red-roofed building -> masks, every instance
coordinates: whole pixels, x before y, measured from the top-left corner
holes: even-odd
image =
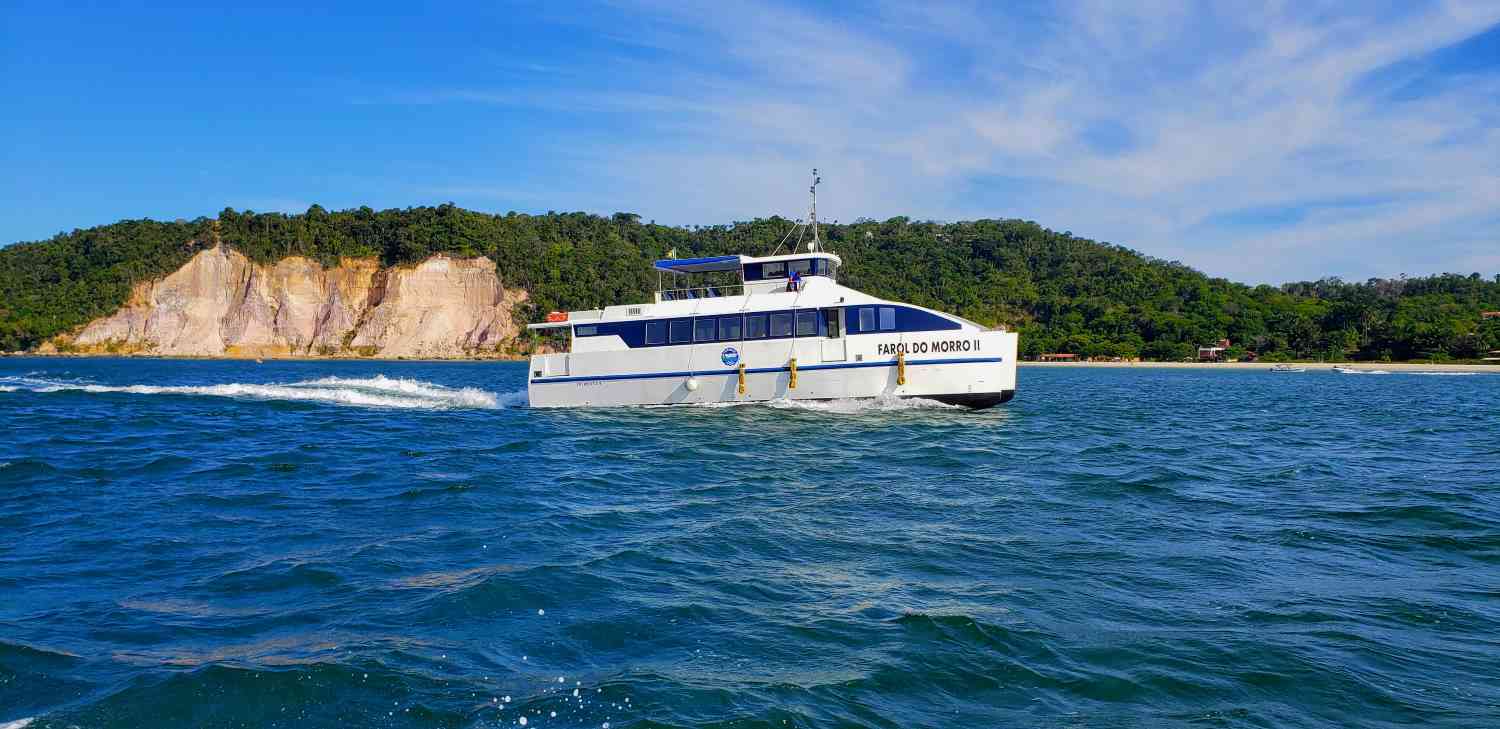
[[[1222,339],[1217,342],[1215,346],[1203,347],[1199,347],[1197,352],[1199,361],[1203,361],[1214,362],[1221,361],[1225,358],[1225,354],[1231,345],[1230,339]]]

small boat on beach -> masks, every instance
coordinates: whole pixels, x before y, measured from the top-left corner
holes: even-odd
[[[1276,364],[1269,371],[1273,373],[1302,373],[1306,371],[1305,368],[1287,364]]]

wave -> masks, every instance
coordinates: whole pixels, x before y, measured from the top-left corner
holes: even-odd
[[[705,409],[748,407],[765,407],[773,409],[843,414],[859,414],[873,412],[892,412],[926,410],[964,410],[961,406],[945,404],[935,400],[914,397],[905,398],[884,395],[870,398],[845,398],[821,400],[797,400],[782,398],[767,400],[728,401],[684,404],[658,404],[641,406],[647,409],[676,408],[683,407]]]
[[[328,377],[292,383],[230,383],[210,385],[110,385],[30,378],[7,378],[1,386],[11,391],[24,390],[40,393],[67,392],[82,392],[98,394],[178,395],[220,397],[239,399],[312,402],[361,407],[413,409],[492,409],[525,405],[525,392],[497,394],[473,387],[453,388],[423,381],[377,375],[369,378]]]
[[[34,718],[24,718],[3,723],[0,723],[0,729],[23,729],[31,724],[34,720]]]
[[[775,409],[799,410],[845,414],[858,414],[870,412],[891,412],[933,410],[964,410],[961,406],[946,404],[935,400],[920,398],[901,398],[890,396],[882,396],[871,398],[820,400],[798,400],[780,399],[765,401],[761,403]]]

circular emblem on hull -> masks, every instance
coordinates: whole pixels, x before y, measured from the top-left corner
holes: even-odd
[[[735,347],[726,347],[721,353],[721,362],[726,366],[732,366],[738,363],[739,359],[739,353]]]

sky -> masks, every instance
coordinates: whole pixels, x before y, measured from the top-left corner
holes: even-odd
[[[824,220],[1022,218],[1248,283],[1460,272],[1500,273],[1500,0],[1217,2],[1079,0],[1075,2],[578,2],[243,4],[206,11],[199,4],[0,1],[0,242],[30,240],[126,218],[192,218],[224,209],[301,212],[314,202],[330,209],[449,203],[489,212],[628,211],[667,225],[718,224],[776,214],[803,217],[810,168],[820,168],[819,214]]]

